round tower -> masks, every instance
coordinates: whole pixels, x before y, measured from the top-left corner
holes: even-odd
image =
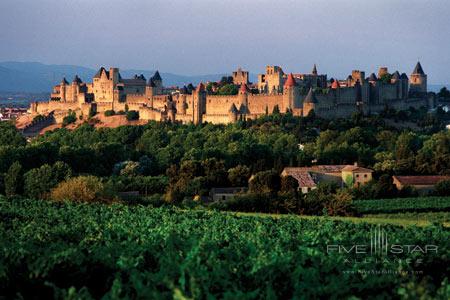
[[[303,102],[303,116],[308,116],[308,114],[312,111],[316,110],[317,107],[316,106],[318,102],[316,98],[313,90],[311,86]]]
[[[285,111],[290,111],[295,108],[299,108],[301,106],[300,103],[300,94],[295,80],[292,73],[290,73],[284,85],[283,94],[283,105],[282,110]]]
[[[228,118],[230,123],[233,123],[237,121],[238,119],[238,112],[237,108],[234,103],[233,103],[228,111]]]
[[[239,90],[238,95],[238,105],[242,105],[248,106],[248,88],[246,84],[244,83],[242,83]]]
[[[82,82],[78,75],[75,75],[75,76],[72,82],[72,100],[70,101],[76,102],[78,98],[78,96],[80,89],[80,85]]]
[[[193,93],[192,92],[193,98],[193,123],[195,124],[199,124],[203,123],[203,114],[205,109],[204,107],[206,103],[206,95],[205,88],[202,82],[199,83],[199,84]]]
[[[68,83],[65,77],[63,77],[63,78],[60,85],[60,101],[62,102],[66,102],[66,92]]]

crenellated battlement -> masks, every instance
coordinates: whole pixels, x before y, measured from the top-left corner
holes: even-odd
[[[122,79],[118,68],[100,68],[91,83],[84,83],[77,75],[70,84],[65,78],[52,89],[51,98],[48,102],[31,103],[30,112],[36,114],[55,112],[63,114],[69,110],[76,111],[81,114],[87,114],[91,111],[102,112],[108,110],[123,111],[127,109],[140,111],[140,119],[157,120],[168,120],[198,123],[204,122],[221,123],[230,123],[242,118],[254,118],[277,111],[283,113],[288,111],[298,116],[306,115],[313,110],[321,117],[346,117],[357,111],[368,113],[380,112],[387,106],[398,108],[429,106],[435,103],[427,97],[427,76],[418,62],[410,78],[404,73],[395,72],[391,74],[386,66],[379,69],[378,76],[373,73],[366,77],[366,72],[354,69],[346,79],[338,80],[333,79],[327,80],[327,74],[318,74],[316,64],[310,73],[303,74],[295,73],[286,74],[280,66],[266,66],[266,73],[258,75],[258,83],[252,84],[248,81],[248,72],[240,69],[233,73],[233,82],[240,87],[237,95],[220,95],[208,94],[202,82],[195,88],[192,84],[187,87],[164,89],[161,76],[158,71],[147,81],[144,75],[136,75],[130,79]],[[258,89],[259,94],[251,93],[252,89]]]

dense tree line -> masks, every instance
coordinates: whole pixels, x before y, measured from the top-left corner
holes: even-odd
[[[394,190],[389,174],[450,174],[450,133],[442,129],[448,116],[441,112],[431,115],[412,109],[404,113],[420,122],[428,118],[435,119],[432,127],[425,125],[416,131],[401,129],[386,125],[385,119],[398,116],[400,112],[386,111],[382,115],[365,117],[358,114],[346,119],[328,120],[315,117],[314,113],[302,118],[277,112],[254,120],[227,125],[204,124],[200,126],[151,122],[146,125],[96,129],[87,123],[74,130],[57,129],[27,142],[11,123],[0,122],[0,192],[9,195],[25,195],[31,197],[47,198],[59,183],[78,176],[95,176],[101,178],[105,193],[137,191],[145,195],[155,194],[170,202],[180,202],[187,198],[206,195],[212,187],[249,186],[250,192],[261,199],[266,196],[295,199],[294,203],[288,203],[286,207],[300,207],[304,211],[304,203],[307,199],[293,194],[292,184],[283,183],[279,176],[282,169],[288,166],[305,166],[313,164],[358,164],[375,170],[375,181],[366,186],[347,193],[353,198],[399,196],[401,192]],[[340,194],[336,189],[328,189],[334,198],[322,201],[332,206],[334,199],[346,199],[347,195]],[[321,198],[320,189],[309,197]],[[403,192],[410,195],[413,191]]]

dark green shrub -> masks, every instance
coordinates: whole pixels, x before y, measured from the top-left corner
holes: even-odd
[[[104,113],[105,116],[107,117],[115,115],[115,111],[113,110],[106,110]]]
[[[134,110],[130,110],[132,111],[127,111],[126,113],[126,117],[128,121],[134,120],[138,120],[139,118],[139,112]]]
[[[76,116],[75,112],[71,111],[69,111],[68,115],[63,118],[63,122],[62,125],[65,126],[69,125],[70,124],[75,123],[77,119]]]

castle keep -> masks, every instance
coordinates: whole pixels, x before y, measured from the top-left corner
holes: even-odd
[[[346,117],[357,111],[365,113],[377,113],[388,107],[399,109],[406,109],[410,107],[433,106],[432,100],[427,96],[427,77],[419,61],[409,78],[405,73],[400,74],[397,70],[391,74],[386,67],[380,68],[377,75],[371,73],[367,78],[364,71],[355,70],[345,79],[327,79],[327,74],[319,74],[315,64],[310,74],[285,73],[280,66],[267,66],[265,73],[258,75],[258,82],[253,84],[249,83],[249,73],[240,69],[232,73],[233,83],[240,86],[237,95],[216,95],[207,92],[204,84],[200,83],[195,87],[191,85],[173,89],[164,88],[162,79],[158,71],[148,80],[141,74],[129,79],[122,78],[118,68],[106,69],[102,67],[95,75],[91,83],[85,83],[77,75],[70,84],[65,78],[54,87],[49,102],[33,102],[29,110],[33,114],[52,114],[64,116],[70,111],[86,116],[92,113],[103,113],[110,110],[116,112],[130,110],[138,111],[140,119],[147,120],[167,121],[167,120],[198,124],[203,122],[220,123],[229,123],[244,119],[254,119],[274,111],[289,112],[297,116],[306,116],[313,110],[316,115],[327,118]]]

